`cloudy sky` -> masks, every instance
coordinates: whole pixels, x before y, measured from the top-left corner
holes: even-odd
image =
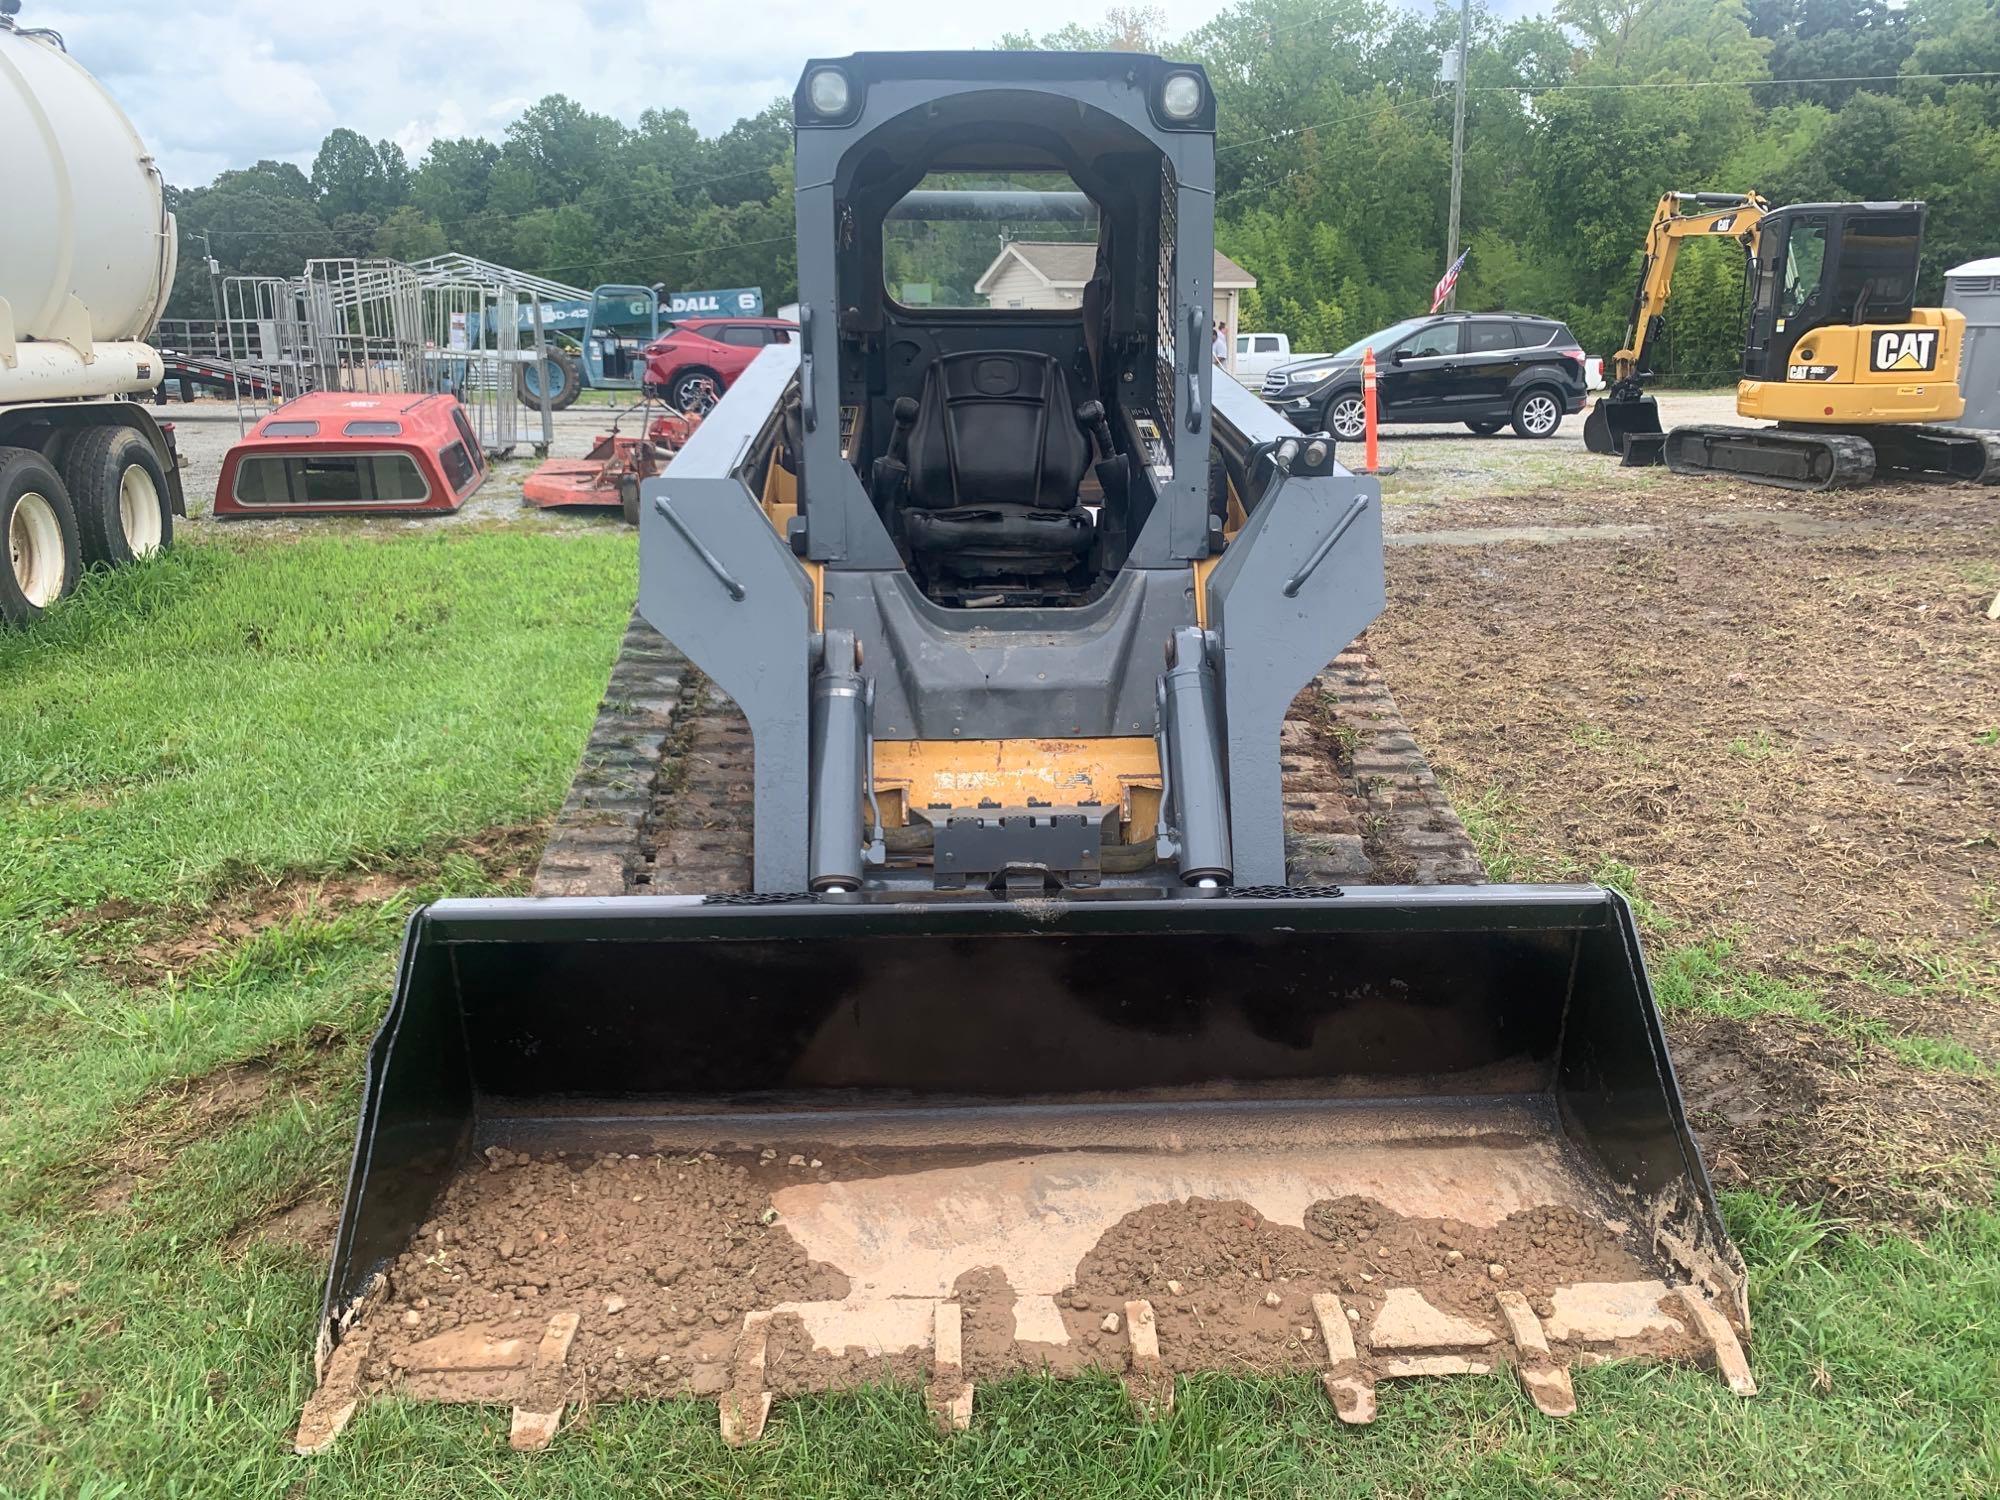
[[[702,131],[712,133],[790,92],[805,57],[868,49],[987,46],[1006,30],[1044,31],[1101,15],[1108,0],[1015,0],[1003,7],[921,0],[761,0],[755,8],[678,0],[273,0],[25,0],[22,23],[59,28],[76,58],[102,80],[132,117],[172,183],[202,185],[222,170],[270,157],[309,163],[323,134],[338,124],[398,140],[415,159],[433,137],[479,133],[494,139],[525,105],[558,90],[628,122],[653,106],[684,108]],[[1152,0],[1167,16],[1171,35],[1198,26],[1221,8],[1219,0]],[[1501,0],[1504,13],[1539,8],[1528,0]]]

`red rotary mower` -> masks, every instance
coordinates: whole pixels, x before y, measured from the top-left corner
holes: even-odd
[[[522,483],[523,499],[541,508],[620,506],[627,524],[638,525],[639,485],[658,474],[700,424],[700,415],[668,412],[652,418],[643,436],[622,436],[615,431],[600,435],[583,459],[549,459]]]

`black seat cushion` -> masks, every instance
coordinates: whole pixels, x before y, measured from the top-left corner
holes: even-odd
[[[909,441],[909,499],[913,508],[931,511],[976,507],[1020,506],[1062,512],[1073,510],[1090,454],[1090,440],[1076,420],[1067,374],[1050,356],[1020,351],[974,351],[939,356],[927,373],[917,419]]]
[[[1088,515],[1080,506],[1063,512],[1021,505],[979,505],[932,511],[912,510],[905,514],[906,535],[913,552],[941,562],[945,570],[964,576],[1000,576],[1036,564],[1064,567],[1089,551],[1097,532]]]

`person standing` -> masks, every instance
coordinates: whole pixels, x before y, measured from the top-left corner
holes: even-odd
[[[1219,323],[1216,327],[1212,347],[1212,356],[1215,364],[1227,369],[1230,346],[1228,325]]]

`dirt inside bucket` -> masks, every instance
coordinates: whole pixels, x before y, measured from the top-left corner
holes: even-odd
[[[365,1392],[400,1386],[427,1399],[492,1399],[493,1376],[440,1371],[429,1353],[460,1341],[533,1343],[552,1315],[573,1311],[580,1319],[567,1370],[592,1400],[722,1394],[733,1385],[745,1313],[770,1310],[764,1386],[777,1394],[925,1378],[939,1296],[871,1296],[846,1268],[811,1259],[772,1204],[805,1186],[897,1176],[906,1164],[828,1149],[823,1157],[806,1151],[529,1157],[497,1148],[455,1181],[360,1320],[369,1340],[359,1382]],[[1416,1288],[1430,1307],[1506,1345],[1496,1291],[1516,1288],[1547,1318],[1552,1292],[1579,1283],[1641,1283],[1655,1274],[1632,1227],[1562,1206],[1529,1207],[1484,1226],[1393,1212],[1371,1197],[1343,1196],[1311,1201],[1298,1225],[1273,1221],[1246,1201],[1199,1198],[1153,1203],[1118,1217],[1081,1258],[1046,1318],[1001,1265],[973,1267],[947,1284],[962,1320],[964,1374],[976,1384],[1031,1370],[1123,1369],[1128,1357],[1127,1301],[1150,1299],[1171,1368],[1272,1371],[1323,1366],[1326,1359],[1310,1300],[1317,1291],[1338,1293],[1363,1344],[1395,1288]]]
[[[766,1176],[811,1173],[750,1158],[552,1155],[537,1159],[495,1147],[482,1170],[461,1174],[389,1275],[387,1302],[365,1320],[374,1337],[363,1380],[372,1385],[390,1384],[412,1363],[411,1350],[453,1329],[537,1327],[556,1311],[575,1311],[582,1319],[569,1364],[587,1374],[594,1394],[625,1396],[720,1393],[745,1312],[786,1302],[838,1299],[848,1291],[844,1274],[809,1260],[772,1214]],[[427,1393],[450,1400],[449,1382]]]
[[[1322,1365],[1325,1359],[1310,1301],[1316,1292],[1332,1291],[1359,1314],[1358,1327],[1370,1328],[1392,1288],[1417,1288],[1432,1307],[1479,1325],[1497,1338],[1506,1332],[1494,1295],[1502,1286],[1520,1290],[1547,1317],[1549,1293],[1571,1284],[1632,1282],[1651,1277],[1625,1233],[1561,1205],[1525,1210],[1485,1229],[1449,1219],[1399,1216],[1371,1199],[1350,1196],[1316,1202],[1306,1213],[1304,1229],[1272,1222],[1244,1202],[1197,1200],[1158,1204],[1129,1215],[1083,1260],[1069,1305],[1072,1336],[1096,1344],[1090,1313],[1140,1295],[1153,1302],[1161,1341],[1179,1367],[1268,1371]]]

